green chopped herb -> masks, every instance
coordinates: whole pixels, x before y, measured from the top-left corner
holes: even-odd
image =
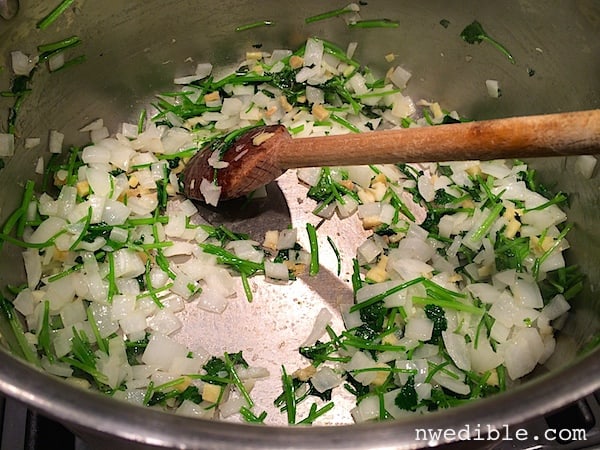
[[[460,34],[460,37],[466,42],[470,44],[479,44],[484,41],[489,43],[492,45],[508,58],[511,63],[515,65],[515,61],[512,55],[508,49],[486,33],[481,24],[476,20],[464,28]]]
[[[313,224],[307,223],[306,228],[309,240],[311,258],[310,260],[309,275],[314,276],[318,274],[320,266],[319,259],[319,250],[316,229]]]
[[[424,310],[427,318],[431,320],[434,325],[432,334],[430,342],[434,344],[440,343],[439,342],[442,337],[442,332],[446,330],[448,326],[444,310],[443,308],[437,305],[429,304],[424,306]]]
[[[409,376],[407,381],[401,388],[399,393],[395,396],[394,402],[398,408],[409,411],[414,411],[418,404],[418,398],[417,393],[415,389],[415,384],[414,375]]]
[[[305,23],[309,24],[315,22],[325,20],[331,18],[340,16],[349,13],[356,12],[354,8],[349,5],[342,8],[337,9],[309,17],[305,19]]]
[[[378,19],[374,20],[360,20],[355,22],[351,22],[349,25],[350,28],[396,28],[400,26],[399,22],[388,19]]]
[[[40,61],[46,60],[60,52],[78,45],[81,44],[81,39],[77,36],[71,36],[71,37],[63,39],[62,40],[46,44],[39,45],[37,49],[40,54]]]
[[[341,273],[341,265],[342,261],[341,260],[341,256],[339,251],[333,240],[330,236],[327,236],[327,239],[336,257],[337,263],[337,271],[336,273],[339,277]]]
[[[317,419],[331,410],[335,406],[333,402],[329,402],[320,408],[319,409],[317,404],[313,403],[310,408],[309,413],[307,417],[298,422],[298,424],[303,425],[311,424]]]
[[[46,16],[37,23],[37,28],[42,30],[48,28],[51,24],[55,22],[59,16],[65,12],[72,4],[75,0],[63,0]]]
[[[266,27],[274,25],[274,22],[269,20],[261,20],[263,21],[259,21],[243,25],[241,25],[235,28],[236,33],[237,32],[244,31],[251,29],[262,27]]]

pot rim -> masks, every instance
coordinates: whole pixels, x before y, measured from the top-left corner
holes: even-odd
[[[437,430],[469,430],[473,436],[479,429],[482,435],[491,427],[505,429],[557,409],[600,389],[600,359],[595,351],[558,370],[544,374],[509,391],[453,408],[405,420],[333,426],[294,427],[257,425],[183,417],[122,402],[116,407],[115,400],[96,392],[83,390],[46,374],[0,350],[0,391],[25,403],[34,409],[72,428],[83,437],[110,436],[142,444],[170,448],[223,448],[224,444],[233,448],[259,449],[272,448],[305,449],[322,447],[325,442],[329,449],[354,448],[414,448],[420,444],[416,439],[416,429]],[[443,440],[437,441],[421,441],[422,446],[432,446],[449,442]]]

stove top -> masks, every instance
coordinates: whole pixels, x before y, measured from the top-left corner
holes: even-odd
[[[546,416],[532,420],[521,425],[499,430],[497,435],[486,439],[471,439],[446,446],[449,448],[503,450],[515,449],[542,450],[565,450],[600,449],[600,392],[595,393]],[[28,408],[20,402],[13,399],[0,396],[0,450],[44,450],[49,449],[72,450],[92,450],[94,443],[86,443],[62,425]]]

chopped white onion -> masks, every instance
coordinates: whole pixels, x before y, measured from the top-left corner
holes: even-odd
[[[9,133],[0,133],[0,156],[10,157],[14,155],[15,145],[14,135]]]
[[[500,95],[500,90],[499,83],[497,80],[489,79],[485,81],[485,82],[488,95],[493,98],[499,98],[501,94]]]
[[[13,51],[11,53],[12,69],[15,75],[20,75],[29,76],[32,70],[37,64],[39,60],[39,56],[31,57],[20,51]]]
[[[326,308],[322,308],[317,315],[311,331],[309,335],[301,345],[302,347],[314,345],[318,339],[319,339],[326,333],[326,328],[330,323],[333,317],[330,311]]]
[[[51,153],[62,153],[62,147],[64,139],[64,135],[60,132],[55,130],[51,130],[49,138],[49,149]]]

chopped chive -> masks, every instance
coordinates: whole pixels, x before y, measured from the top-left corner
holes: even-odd
[[[154,302],[160,309],[164,309],[164,304],[160,300],[157,295],[160,288],[154,289],[152,286],[150,274],[151,266],[151,262],[149,258],[146,263],[146,269],[144,275],[144,279],[146,286],[148,290],[144,296],[149,295]]]
[[[97,343],[99,350],[108,355],[109,351],[108,352],[108,347],[107,340],[101,337],[98,325],[93,316],[92,308],[87,307],[86,312],[87,318]]]
[[[10,234],[15,227],[17,228],[16,234],[19,238],[23,236],[24,228],[26,224],[26,214],[31,200],[33,196],[33,192],[35,184],[32,180],[28,180],[26,184],[21,204],[8,218],[3,226],[2,231],[5,234]]]
[[[55,358],[51,348],[51,335],[49,315],[49,301],[45,300],[43,303],[43,308],[41,324],[38,334],[38,343],[50,362],[53,362]]]
[[[557,237],[550,248],[543,253],[540,257],[535,259],[534,265],[532,270],[534,278],[537,279],[539,273],[540,267],[545,261],[560,245],[562,241],[568,233],[573,227],[573,223],[567,224]]]
[[[74,251],[78,246],[83,239],[83,237],[87,234],[89,227],[91,223],[92,215],[92,207],[90,206],[87,213],[85,218],[84,219],[84,226],[80,234],[77,238],[72,244],[69,248],[70,251]]]
[[[500,389],[500,391],[505,391],[506,389],[506,375],[505,366],[501,365],[496,368],[496,371],[498,379],[498,385]]]
[[[49,277],[47,282],[51,283],[56,281],[69,275],[70,274],[82,269],[83,268],[83,264],[76,264],[65,270]]]
[[[143,169],[147,169],[151,167],[154,163],[152,162],[148,162],[150,163],[139,164],[130,166],[130,170],[135,171]]]
[[[356,12],[355,9],[349,7],[349,5],[342,8],[337,9],[326,12],[316,15],[305,18],[305,23],[307,24],[332,18],[348,13]]]
[[[16,344],[16,348],[13,344],[13,340],[8,338],[8,334],[5,336],[12,350],[19,354],[19,353],[29,362],[34,365],[39,366],[39,359],[27,340],[23,327],[14,309],[13,303],[8,300],[0,293],[0,311],[3,315],[8,323]]]
[[[296,398],[294,386],[292,377],[288,375],[284,366],[282,366],[282,373],[283,397],[285,403],[285,407],[287,414],[287,418],[288,424],[295,424],[296,420]]]
[[[427,288],[428,292],[432,292],[438,295],[443,295],[449,298],[467,298],[466,294],[461,293],[453,291],[442,286],[428,279],[423,279],[423,285]]]
[[[389,188],[387,193],[391,196],[392,201],[391,202],[393,206],[403,214],[407,218],[414,223],[415,219],[414,214],[410,211],[406,205],[399,196],[393,189]]]
[[[559,204],[567,202],[568,198],[564,193],[560,192],[559,193],[555,195],[552,199],[536,207],[532,208],[524,209],[524,213],[532,211],[537,211],[545,209],[551,206],[552,205],[559,205]]]
[[[23,248],[31,248],[40,249],[49,247],[53,245],[55,241],[58,237],[66,232],[66,230],[61,230],[53,236],[46,241],[41,243],[36,243],[26,242],[22,240],[15,238],[4,233],[0,233],[0,242],[4,241]]]
[[[166,241],[162,242],[156,242],[152,243],[135,245],[131,244],[131,248],[133,248],[141,250],[150,250],[166,248],[174,245],[175,244],[171,241]]]
[[[440,371],[446,366],[450,364],[450,362],[449,361],[445,361],[439,364],[434,364],[433,362],[429,361],[428,362],[429,370],[424,382],[429,383],[432,379],[435,374]]]
[[[23,214],[17,225],[17,229],[16,233],[17,237],[22,238],[26,224],[27,214],[28,209],[33,197],[35,182],[29,179],[26,184],[23,196],[21,207]]]
[[[310,249],[310,256],[311,254],[309,269],[309,273],[312,277],[319,273],[319,253],[317,236],[316,229],[311,223],[306,223],[306,229],[308,234]]]
[[[349,28],[396,28],[400,25],[398,21],[393,21],[389,19],[374,19],[372,20],[360,20],[349,24]]]
[[[355,94],[353,97],[356,99],[363,99],[368,98],[381,97],[394,94],[403,92],[403,90],[401,89],[393,89],[389,90],[380,92],[369,92],[362,94]]]
[[[22,208],[16,208],[7,219],[3,226],[2,231],[5,234],[9,234],[21,220],[25,212]]]
[[[156,249],[155,261],[162,271],[166,273],[170,279],[174,280],[176,278],[176,274],[171,270],[169,261],[162,251],[161,247]]]
[[[127,219],[126,225],[129,227],[134,227],[142,225],[152,225],[156,223],[166,224],[169,220],[169,216],[163,216],[159,215],[159,216],[144,218],[131,218]]]
[[[327,236],[327,239],[336,257],[337,263],[337,275],[340,276],[341,272],[341,256],[339,251],[335,243],[330,236]]]
[[[419,372],[415,369],[408,369],[386,366],[378,366],[376,367],[370,367],[350,370],[351,374],[356,374],[368,372],[378,372],[401,373],[415,375]]]
[[[227,352],[224,352],[224,360],[229,373],[232,379],[234,384],[246,401],[248,408],[251,408],[255,405],[248,392],[237,372],[232,361]]]
[[[419,277],[412,280],[407,281],[389,289],[386,291],[363,301],[352,306],[349,311],[352,312],[356,311],[371,305],[380,301],[393,294],[401,291],[409,287],[423,282],[426,279],[423,277]]]
[[[264,271],[264,264],[255,262],[241,258],[219,246],[212,244],[200,244],[200,246],[204,252],[217,256],[219,263],[224,264],[236,269],[239,273],[244,273],[248,276],[252,275],[260,271]]]
[[[159,391],[163,391],[167,389],[175,388],[176,387],[182,383],[186,381],[184,377],[178,377],[174,379],[157,386],[153,386],[153,391],[155,392]]]
[[[362,287],[362,282],[360,272],[360,266],[359,262],[355,257],[353,260],[353,270],[352,277],[351,279],[354,296],[356,296],[356,292]]]
[[[233,384],[233,380],[229,378],[220,377],[216,376],[199,374],[188,374],[186,376],[192,379],[195,379],[210,383],[217,384],[225,385],[229,384]]]
[[[476,241],[480,239],[488,232],[491,227],[496,221],[500,214],[504,208],[503,203],[497,203],[491,210],[489,214],[480,226],[470,238],[472,241]]]
[[[112,251],[107,253],[108,265],[108,272],[107,276],[108,282],[108,302],[111,303],[113,298],[118,292],[118,288],[116,284],[114,255]]]
[[[237,32],[244,31],[260,27],[270,26],[274,25],[274,22],[269,20],[261,20],[263,21],[259,21],[239,26],[235,28],[236,33]]]
[[[313,39],[317,40],[323,43],[324,47],[324,52],[331,54],[339,59],[343,62],[352,66],[356,68],[360,67],[360,63],[353,59],[348,57],[345,51],[340,48],[336,45],[331,42],[321,38],[314,37]]]
[[[354,125],[345,119],[335,114],[330,114],[330,118],[334,121],[345,127],[351,131],[355,133],[360,133],[361,131]]]
[[[263,423],[267,416],[267,411],[262,411],[257,417],[248,407],[244,406],[243,405],[240,409],[240,413],[246,422],[253,423]]]
[[[137,130],[138,134],[140,134],[144,131],[146,118],[147,118],[147,110],[143,108],[140,112],[138,119],[137,126]]]
[[[240,272],[240,275],[244,292],[247,300],[250,304],[253,300],[253,295],[252,290],[249,283],[248,276],[245,272]]]
[[[154,390],[154,382],[150,381],[147,387],[143,400],[143,405],[148,406],[150,401],[152,398]]]
[[[297,126],[289,129],[289,132],[294,135],[295,134],[297,134],[305,130],[305,125],[303,124],[301,124]]]
[[[298,422],[298,424],[312,424],[315,420],[323,415],[329,411],[335,406],[333,402],[329,402],[319,409],[316,403],[313,403],[310,408],[308,416],[304,419]]]
[[[359,338],[347,332],[342,332],[342,334],[345,338],[344,344],[354,348],[373,351],[399,351],[403,352],[406,351],[406,347],[401,345],[386,344],[382,343],[377,343],[371,340]]]
[[[453,301],[442,299],[436,299],[429,297],[423,297],[414,296],[412,299],[413,304],[424,306],[430,304],[438,306],[444,308],[467,312],[474,314],[483,314],[487,311],[485,309],[479,308],[473,305],[466,304],[455,300]]]
[[[170,160],[178,158],[187,158],[191,157],[200,150],[196,147],[188,149],[184,150],[183,150],[170,154],[160,154],[156,156],[160,160]]]
[[[37,28],[43,30],[50,26],[50,25],[56,21],[58,17],[62,14],[70,7],[74,0],[63,0],[60,4],[55,7],[51,12],[37,23]]]
[[[40,59],[45,60],[52,56],[58,52],[77,45],[81,43],[81,39],[76,36],[72,36],[52,43],[39,45],[37,48],[40,55]]]

